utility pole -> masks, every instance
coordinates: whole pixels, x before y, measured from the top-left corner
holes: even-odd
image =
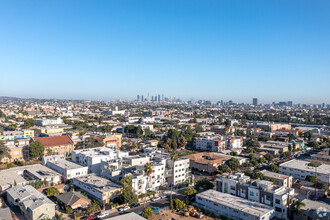
[[[317,196],[317,167],[315,167],[315,198],[314,198],[316,202],[317,198],[316,200]]]

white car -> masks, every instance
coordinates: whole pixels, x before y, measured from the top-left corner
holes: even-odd
[[[128,206],[126,206],[124,207],[119,208],[119,211],[125,211],[131,208]]]
[[[152,198],[151,201],[156,201],[161,199],[161,197],[154,197],[156,198]]]
[[[101,218],[105,217],[109,215],[109,212],[108,211],[104,211],[100,213],[97,215],[97,218]]]

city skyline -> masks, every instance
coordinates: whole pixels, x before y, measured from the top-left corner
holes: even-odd
[[[279,4],[275,2],[254,1],[250,2],[204,1],[187,2],[179,1],[142,1],[138,3],[130,0],[127,5],[120,2],[99,1],[103,4],[95,4],[91,1],[70,2],[64,1],[49,2],[35,1],[24,2],[2,1],[0,5],[0,26],[3,33],[0,37],[0,72],[3,82],[0,88],[0,94],[4,96],[103,100],[132,98],[136,94],[154,94],[165,93],[185,100],[194,99],[203,99],[214,100],[224,99],[250,103],[252,97],[258,97],[261,103],[269,103],[282,100],[291,100],[295,103],[330,103],[330,88],[327,84],[330,80],[330,43],[327,37],[330,33],[330,2],[321,1],[292,1]],[[17,79],[14,86],[10,81],[13,77]],[[73,15],[70,11],[75,8]]]

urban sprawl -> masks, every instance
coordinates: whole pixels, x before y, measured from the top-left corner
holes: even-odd
[[[50,219],[109,219],[113,220],[176,219],[268,220],[273,219],[330,220],[330,106],[324,103],[312,105],[308,104],[296,104],[291,101],[285,101],[269,104],[260,104],[258,98],[251,99],[251,103],[237,103],[233,101],[183,100],[176,97],[138,95],[130,100],[104,101],[31,99],[0,97],[0,220],[25,219],[29,220]]]

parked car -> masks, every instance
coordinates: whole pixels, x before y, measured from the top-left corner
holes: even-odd
[[[151,201],[156,201],[161,199],[161,197],[154,197],[156,198],[152,198]]]
[[[131,207],[132,208],[140,206],[140,204],[138,203],[134,203],[136,204],[132,204]]]
[[[128,206],[124,206],[126,207],[122,207],[117,210],[121,211],[125,211],[131,208]]]
[[[161,209],[158,207],[152,207],[154,213],[159,211]]]
[[[85,220],[96,220],[98,218],[95,216],[88,216],[83,219]]]
[[[95,217],[99,218],[103,218],[109,215],[109,211],[104,211],[102,212],[101,212]]]

